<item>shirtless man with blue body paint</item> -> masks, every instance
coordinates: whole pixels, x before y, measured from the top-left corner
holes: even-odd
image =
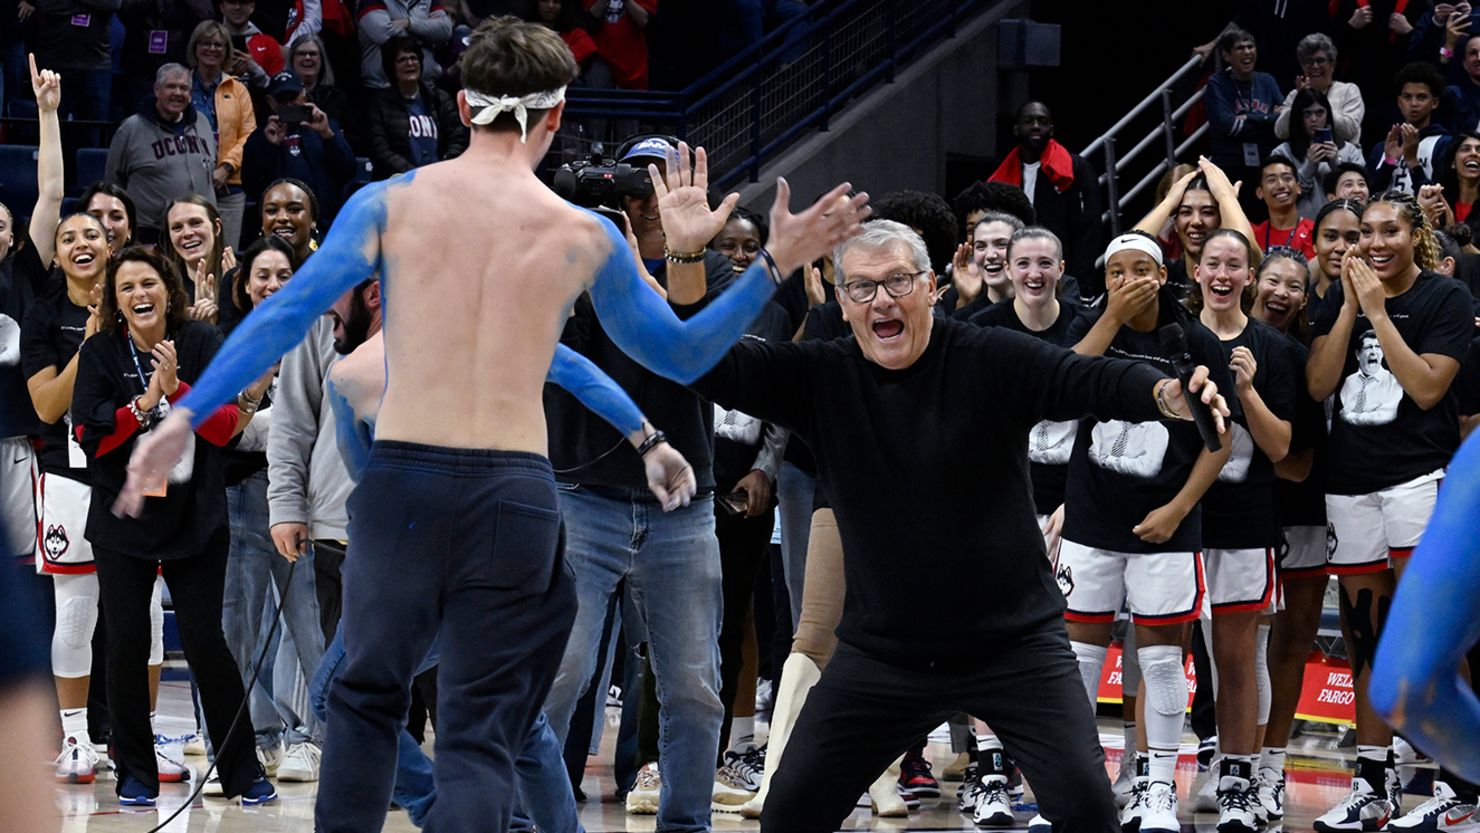
[[[322,248],[288,286],[248,316],[192,391],[137,449],[117,511],[139,512],[146,488],[168,473],[189,435],[190,422],[228,400],[301,339],[313,320],[341,293],[378,272],[385,297],[386,386],[370,460],[349,505],[355,564],[344,587],[344,626],[357,635],[333,692],[315,824],[323,832],[380,830],[391,793],[398,730],[406,709],[412,672],[435,636],[441,638],[440,707],[436,762],[439,798],[427,821],[427,831],[507,830],[514,797],[514,763],[556,671],[574,614],[574,590],[560,553],[560,520],[549,462],[541,391],[563,323],[574,300],[587,291],[610,336],[639,362],[678,382],[692,383],[719,359],[773,294],[775,280],[825,253],[857,231],[868,199],[841,184],[800,215],[788,211],[789,186],[779,181],[766,268],[758,262],[703,311],[683,322],[641,281],[622,235],[609,222],[561,201],[531,172],[547,150],[563,113],[563,86],[575,77],[574,61],[558,35],[537,25],[496,19],[478,28],[463,55],[459,110],[473,135],[464,155],[361,190],[342,209]],[[691,170],[685,147],[654,188],[678,218],[667,245],[674,254],[697,253],[726,220],[734,195],[713,212],[703,198],[708,176],[701,150]],[[679,470],[667,477],[666,507],[676,507],[691,497],[694,481]]]

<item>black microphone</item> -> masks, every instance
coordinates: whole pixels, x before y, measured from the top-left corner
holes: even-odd
[[[1183,393],[1205,447],[1211,452],[1218,452],[1222,447],[1209,406],[1189,389],[1195,365],[1189,351],[1186,336],[1180,324],[1172,323],[1159,329],[1160,344],[1169,356],[1182,387]]]

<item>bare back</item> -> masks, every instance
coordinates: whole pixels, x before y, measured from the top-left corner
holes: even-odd
[[[541,390],[569,309],[611,253],[611,244],[594,217],[560,200],[527,170],[497,169],[462,158],[418,169],[411,181],[385,188],[385,223],[380,242],[388,382],[377,425],[376,437],[451,447],[517,450],[545,454],[548,445]]]

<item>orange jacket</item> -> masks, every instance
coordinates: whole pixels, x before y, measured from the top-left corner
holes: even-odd
[[[234,77],[224,74],[215,92],[215,105],[217,121],[218,164],[229,163],[234,171],[228,180],[228,184],[240,186],[243,149],[248,137],[255,131],[257,123],[251,98],[247,86]]]

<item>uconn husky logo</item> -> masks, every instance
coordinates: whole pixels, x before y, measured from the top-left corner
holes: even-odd
[[[1062,593],[1066,598],[1070,596],[1074,590],[1075,584],[1072,573],[1072,568],[1067,564],[1061,564],[1054,575]]]
[[[70,541],[64,528],[59,525],[53,524],[46,528],[42,543],[49,560],[55,561],[60,559],[69,549]]]

